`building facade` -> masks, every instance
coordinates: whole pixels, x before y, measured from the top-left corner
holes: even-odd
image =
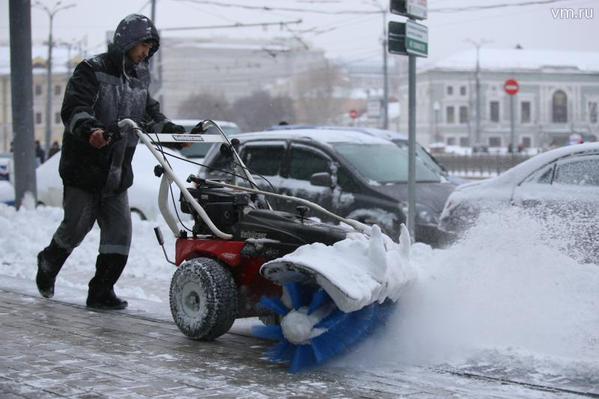
[[[417,135],[419,142],[424,144],[441,143],[448,146],[495,148],[506,148],[512,144],[511,120],[512,116],[511,97],[504,90],[505,80],[514,79],[519,82],[519,93],[513,97],[515,125],[513,142],[514,146],[539,148],[543,149],[566,144],[572,135],[576,135],[585,141],[595,141],[599,136],[598,112],[599,96],[599,54],[589,53],[525,50],[521,49],[509,50],[481,49],[478,58],[479,66],[478,78],[480,90],[477,96],[477,51],[467,51],[420,70],[417,76]],[[402,127],[407,130],[408,107],[402,107]],[[402,84],[401,103],[408,104],[407,84]],[[477,103],[480,108],[480,123],[476,117]]]
[[[157,54],[160,84],[156,95],[163,106],[164,113],[172,118],[193,117],[189,115],[180,115],[181,106],[193,94],[211,93],[222,95],[230,102],[249,95],[256,91],[265,90],[295,97],[293,77],[327,67],[328,62],[322,50],[312,49],[296,39],[276,39],[272,40],[215,38],[211,39],[191,38],[176,38],[164,37],[162,41],[160,50]],[[201,118],[206,115],[197,115]]]
[[[50,144],[54,141],[61,142],[64,127],[62,123],[60,112],[67,82],[71,72],[71,66],[67,65],[67,51],[63,49],[54,49],[52,81],[52,86],[49,94],[47,83],[47,47],[40,46],[32,48],[33,64],[33,123],[35,140],[39,140],[43,148],[45,144],[46,130],[46,107],[48,93],[51,97],[51,137]],[[11,81],[10,68],[10,47],[0,47],[0,53],[2,57],[0,61],[0,152],[10,152],[10,143],[13,141]]]

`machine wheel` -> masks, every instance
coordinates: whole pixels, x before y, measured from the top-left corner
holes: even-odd
[[[237,316],[238,302],[236,285],[230,272],[218,261],[208,258],[196,258],[187,261],[180,266],[173,275],[170,287],[170,306],[172,315],[176,324],[185,335],[193,339],[210,341],[220,336],[229,330]]]

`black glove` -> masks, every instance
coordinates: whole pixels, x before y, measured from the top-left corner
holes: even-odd
[[[121,139],[122,139],[122,134],[120,129],[116,123],[114,123],[109,126],[109,127],[104,129],[104,133],[103,135],[105,140],[110,140],[111,143],[113,143]]]
[[[184,127],[180,125],[174,124],[173,122],[169,121],[164,124],[161,133],[185,133],[186,131]]]

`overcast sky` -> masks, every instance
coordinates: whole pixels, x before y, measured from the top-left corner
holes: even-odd
[[[328,56],[345,58],[350,62],[381,59],[382,13],[368,14],[374,11],[388,8],[389,0],[190,0],[157,0],[157,28],[225,25],[237,23],[263,23],[302,20],[302,24],[288,25],[288,30],[277,27],[263,28],[197,30],[182,32],[163,32],[163,36],[196,36],[267,37],[297,35],[310,44],[325,49]],[[472,47],[466,40],[488,40],[487,48],[511,48],[518,44],[530,49],[551,49],[599,52],[599,0],[428,0],[429,18],[423,23],[429,27],[430,62]],[[113,30],[124,16],[131,13],[143,13],[150,16],[150,0],[63,0],[62,4],[76,4],[75,7],[59,12],[55,18],[54,27],[55,39],[69,42],[86,38],[90,54],[100,52],[105,48],[106,31]],[[48,14],[35,7],[32,11],[33,40],[40,43],[48,37]],[[0,0],[0,42],[9,43],[9,0]],[[499,5],[512,5],[525,2],[546,3],[533,5],[505,7],[475,11],[450,11],[454,8]],[[580,19],[554,17],[561,8],[585,9]],[[257,6],[277,8],[270,11],[250,9]],[[58,0],[39,0],[50,7]],[[402,17],[387,14],[388,19],[402,21]]]

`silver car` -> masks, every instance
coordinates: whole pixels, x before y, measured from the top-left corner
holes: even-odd
[[[449,196],[441,215],[439,227],[444,231],[458,236],[474,224],[483,211],[492,212],[504,207],[515,206],[530,210],[535,216],[548,217],[557,217],[572,226],[577,226],[578,231],[573,233],[587,236],[599,233],[598,229],[599,213],[599,143],[587,143],[558,148],[535,156],[510,169],[497,177],[460,186]],[[593,256],[599,255],[599,240],[593,239],[587,251]]]

